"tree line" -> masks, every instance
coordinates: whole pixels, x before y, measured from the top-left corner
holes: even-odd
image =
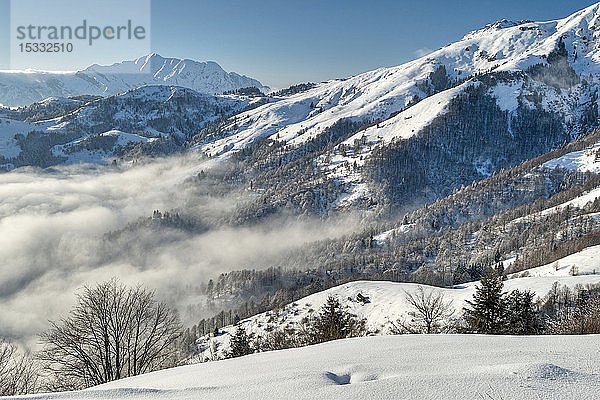
[[[16,395],[46,391],[77,390],[127,377],[176,366],[188,361],[196,341],[185,336],[177,311],[156,300],[153,292],[140,286],[128,286],[115,279],[84,288],[77,295],[77,302],[67,316],[51,323],[51,327],[40,335],[41,351],[30,354],[5,341],[0,341],[0,395]],[[408,320],[395,321],[392,333],[397,334],[471,333],[521,335],[556,334],[600,334],[600,286],[561,287],[556,283],[545,297],[536,300],[534,292],[515,290],[505,293],[503,277],[494,270],[481,279],[472,298],[459,314],[439,289],[419,287],[415,292],[404,294],[410,309]],[[305,317],[296,325],[276,326],[259,336],[247,332],[238,317],[235,332],[231,335],[227,357],[236,357],[259,352],[299,347],[338,339],[375,334],[366,328],[366,320],[351,314],[338,298],[330,296],[318,312]],[[369,302],[368,298],[358,295],[357,301]],[[219,327],[212,334],[220,335]]]
[[[496,272],[492,271],[478,283],[472,299],[467,301],[465,307],[458,313],[440,289],[419,287],[414,293],[405,292],[405,299],[410,308],[408,320],[398,320],[393,323],[392,334],[437,334],[444,333],[514,335],[551,335],[600,334],[600,285],[578,286],[572,289],[555,283],[549,293],[542,298],[537,299],[535,293],[529,290],[519,290],[505,291],[503,277]],[[366,319],[360,319],[348,311],[335,296],[329,296],[317,315],[305,317],[299,324],[272,329],[259,336],[248,333],[241,322],[236,323],[236,328],[229,340],[229,348],[225,357],[237,357],[259,352],[305,346],[337,339],[377,334],[366,328]]]

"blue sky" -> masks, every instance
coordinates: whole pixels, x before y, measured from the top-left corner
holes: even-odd
[[[568,0],[497,0],[435,1],[431,0],[409,1],[302,0],[227,1],[199,0],[152,0],[152,49],[162,55],[216,61],[226,69],[252,76],[273,87],[280,88],[296,82],[317,81],[355,74],[379,67],[397,65],[415,58],[420,50],[439,48],[462,37],[465,33],[502,18],[542,20],[559,19],[590,5],[595,1]],[[6,13],[0,13],[0,50],[0,67],[6,67],[6,53],[8,46],[8,23]],[[103,53],[97,62],[106,63],[118,61]]]

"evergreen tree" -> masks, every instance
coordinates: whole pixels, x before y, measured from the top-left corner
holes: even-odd
[[[524,335],[533,335],[539,333],[541,329],[537,311],[535,310],[534,303],[535,293],[528,291],[513,290],[507,297],[507,305],[508,317],[506,321],[506,332],[511,334]]]
[[[242,326],[238,326],[234,335],[230,339],[230,347],[231,349],[229,355],[230,358],[238,357],[250,354],[254,352],[252,348],[250,338],[246,331]]]
[[[329,296],[325,305],[322,307],[319,315],[314,322],[315,338],[316,342],[322,342],[344,338],[352,336],[354,328],[359,325],[352,315],[342,309],[341,305],[335,297]]]
[[[507,313],[507,304],[504,293],[502,292],[503,286],[502,279],[494,270],[487,275],[481,278],[480,285],[476,287],[476,292],[472,301],[467,301],[470,307],[464,309],[466,322],[470,331],[478,333],[493,334],[503,333],[505,324],[505,320]]]

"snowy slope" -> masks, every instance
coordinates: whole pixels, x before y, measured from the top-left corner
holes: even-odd
[[[79,138],[63,145],[58,145],[53,147],[52,151],[55,156],[66,158],[65,165],[80,163],[103,164],[111,157],[115,150],[130,143],[149,143],[155,141],[157,138],[150,138],[136,134],[128,133],[114,129],[97,135],[97,137],[111,137],[116,139],[114,145],[107,149],[87,149],[83,147],[85,143],[90,141],[90,137]]]
[[[570,171],[574,171],[598,173],[600,172],[600,143],[598,143],[593,146],[581,151],[572,152],[553,160],[551,160],[543,164],[543,167],[551,169],[558,168],[564,168]]]
[[[20,147],[15,139],[15,135],[22,134],[26,136],[29,132],[38,128],[38,125],[30,123],[4,118],[0,118],[0,155],[1,155],[7,158],[12,158],[17,156],[21,151]]]
[[[329,296],[334,296],[352,313],[360,319],[366,319],[366,327],[372,332],[379,334],[390,334],[397,325],[398,320],[409,321],[412,309],[406,299],[406,293],[414,294],[419,287],[427,291],[442,291],[447,302],[450,302],[457,318],[460,314],[467,300],[471,300],[478,282],[465,284],[450,288],[441,289],[425,285],[379,281],[359,281],[345,284],[306,297],[286,306],[281,310],[269,311],[244,320],[239,323],[247,332],[259,336],[263,336],[272,329],[299,325],[303,319],[317,313]],[[511,291],[516,289],[534,291],[540,299],[549,292],[555,282],[572,288],[577,285],[600,284],[600,275],[572,276],[557,276],[510,279],[505,282],[504,291]],[[223,358],[229,350],[230,337],[236,330],[236,326],[228,326],[220,330],[220,336],[200,338],[197,343],[200,354],[193,360],[202,361],[215,358],[211,352],[216,348],[216,358]],[[356,299],[359,293],[368,298],[369,302],[364,304]]]
[[[238,399],[289,399],[354,399],[358,400],[415,399],[528,399],[596,399],[600,389],[600,368],[597,362],[597,350],[598,336],[564,336],[512,337],[469,335],[404,335],[405,336],[370,337],[341,340],[302,348],[255,354],[246,357],[181,367],[117,381],[83,391],[24,397],[28,399],[61,399],[80,400],[103,399]]]
[[[511,274],[510,277],[526,276],[531,277],[551,277],[577,275],[594,275],[600,273],[600,246],[591,246],[577,253],[568,256],[546,265],[530,269],[519,273]]]
[[[77,101],[67,98],[50,98],[13,112],[13,118],[19,118],[25,121],[0,117],[0,158],[10,161],[21,154],[22,149],[14,138],[18,133],[28,138],[28,134],[32,131],[42,132],[52,137],[54,144],[50,150],[53,155],[68,164],[84,162],[105,164],[117,149],[131,143],[152,142],[159,138],[176,137],[180,142],[207,123],[227,113],[238,111],[250,104],[253,100],[236,96],[215,96],[201,93],[181,86],[147,85],[106,98],[99,98],[88,101]]]
[[[571,207],[582,208],[588,204],[588,203],[593,202],[600,197],[600,187],[597,187],[571,200],[565,202],[556,206],[549,208],[533,214],[513,220],[511,223],[516,223],[520,222],[525,219],[532,220],[543,218],[549,215],[560,212],[562,210],[566,207]],[[596,220],[598,219],[596,215],[589,215],[596,218]]]
[[[560,157],[553,159],[542,164],[541,168],[553,169],[558,168],[565,169],[571,172],[588,172],[596,174],[600,172],[600,158],[596,157],[600,154],[600,143],[597,143],[583,150],[568,153]],[[561,204],[546,209],[511,221],[511,223],[518,223],[525,219],[538,219],[561,211],[566,207],[571,207],[582,208],[591,202],[593,202],[600,197],[600,187],[597,187]]]
[[[450,79],[464,78],[496,67],[495,71],[520,71],[532,65],[545,62],[545,56],[555,49],[560,38],[565,38],[567,49],[578,48],[580,53],[575,65],[577,72],[598,73],[600,69],[597,59],[599,52],[592,39],[596,37],[594,25],[600,14],[600,3],[579,12],[563,20],[542,23],[501,21],[468,34],[461,40],[419,59],[397,67],[383,68],[346,79],[330,81],[304,93],[298,94],[250,112],[240,119],[247,119],[249,124],[239,127],[228,141],[242,147],[250,137],[279,134],[280,139],[294,143],[304,141],[341,118],[361,119],[367,117],[373,119],[386,119],[390,114],[407,106],[414,95],[427,96],[418,85],[440,66],[444,66]],[[519,92],[517,86],[507,88],[504,84],[498,86],[494,92],[502,109],[514,109]],[[432,110],[425,106],[405,116],[417,119],[423,114],[437,114],[443,111],[443,105],[448,100],[436,98],[429,104],[442,106]],[[398,134],[393,132],[389,122],[379,136],[407,137],[408,133]],[[397,125],[401,125],[401,118],[396,118]],[[456,91],[447,95],[454,98]],[[324,112],[317,112],[321,107]]]
[[[80,71],[58,73],[39,71],[0,71],[0,104],[7,106],[21,106],[30,104],[52,96],[63,97],[82,95],[94,95],[109,96],[145,85],[154,85],[158,84],[183,86],[203,93],[218,94],[231,90],[253,86],[264,88],[259,81],[233,72],[227,73],[215,62],[200,62],[187,59],[165,58],[155,53],[133,60],[125,61],[108,66],[93,65]]]
[[[547,22],[513,21],[500,21],[468,34],[461,40],[414,61],[393,68],[382,68],[345,79],[325,82],[308,91],[283,98],[237,116],[226,129],[226,136],[216,141],[203,144],[203,151],[225,158],[248,145],[258,138],[267,137],[293,145],[299,145],[321,134],[342,118],[357,121],[381,122],[348,138],[318,163],[325,173],[351,185],[350,199],[363,195],[365,189],[360,177],[350,175],[343,167],[346,161],[360,165],[368,158],[374,148],[390,143],[393,139],[405,139],[417,135],[437,117],[447,112],[449,104],[467,89],[477,85],[475,74],[490,73],[503,77],[489,83],[488,95],[495,99],[499,108],[507,113],[508,131],[519,107],[542,110],[560,117],[565,132],[574,135],[585,129],[579,121],[590,106],[598,101],[594,94],[600,82],[600,2],[561,20]],[[538,80],[532,80],[521,75],[529,68],[538,65],[549,65],[548,56],[563,44],[568,58],[568,64],[580,81],[564,86],[540,75]],[[340,147],[353,145],[355,140],[366,138],[366,145],[357,155]],[[489,176],[496,166],[490,164],[478,168],[482,177]],[[432,77],[437,74],[447,78],[446,84],[438,88]],[[540,104],[534,104],[532,99],[538,96]],[[415,98],[424,99],[415,105]]]

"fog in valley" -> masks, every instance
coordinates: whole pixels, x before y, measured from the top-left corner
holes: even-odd
[[[218,184],[192,179],[202,171],[216,171],[224,165],[201,159],[192,154],[124,167],[65,166],[50,170],[22,169],[0,175],[0,312],[0,337],[13,339],[35,349],[36,335],[48,326],[48,320],[54,320],[65,314],[72,305],[78,288],[117,276],[126,283],[141,283],[157,292],[158,297],[175,305],[182,311],[189,304],[202,304],[197,288],[223,272],[247,268],[265,268],[305,242],[346,234],[354,225],[348,221],[326,222],[286,217],[276,217],[253,224],[233,224],[228,222],[228,216],[235,208],[253,200],[251,193],[242,187],[221,190]],[[155,210],[180,214],[196,221],[203,229],[180,230],[171,228],[154,230],[139,222],[151,218]],[[192,317],[182,312],[183,320]]]

